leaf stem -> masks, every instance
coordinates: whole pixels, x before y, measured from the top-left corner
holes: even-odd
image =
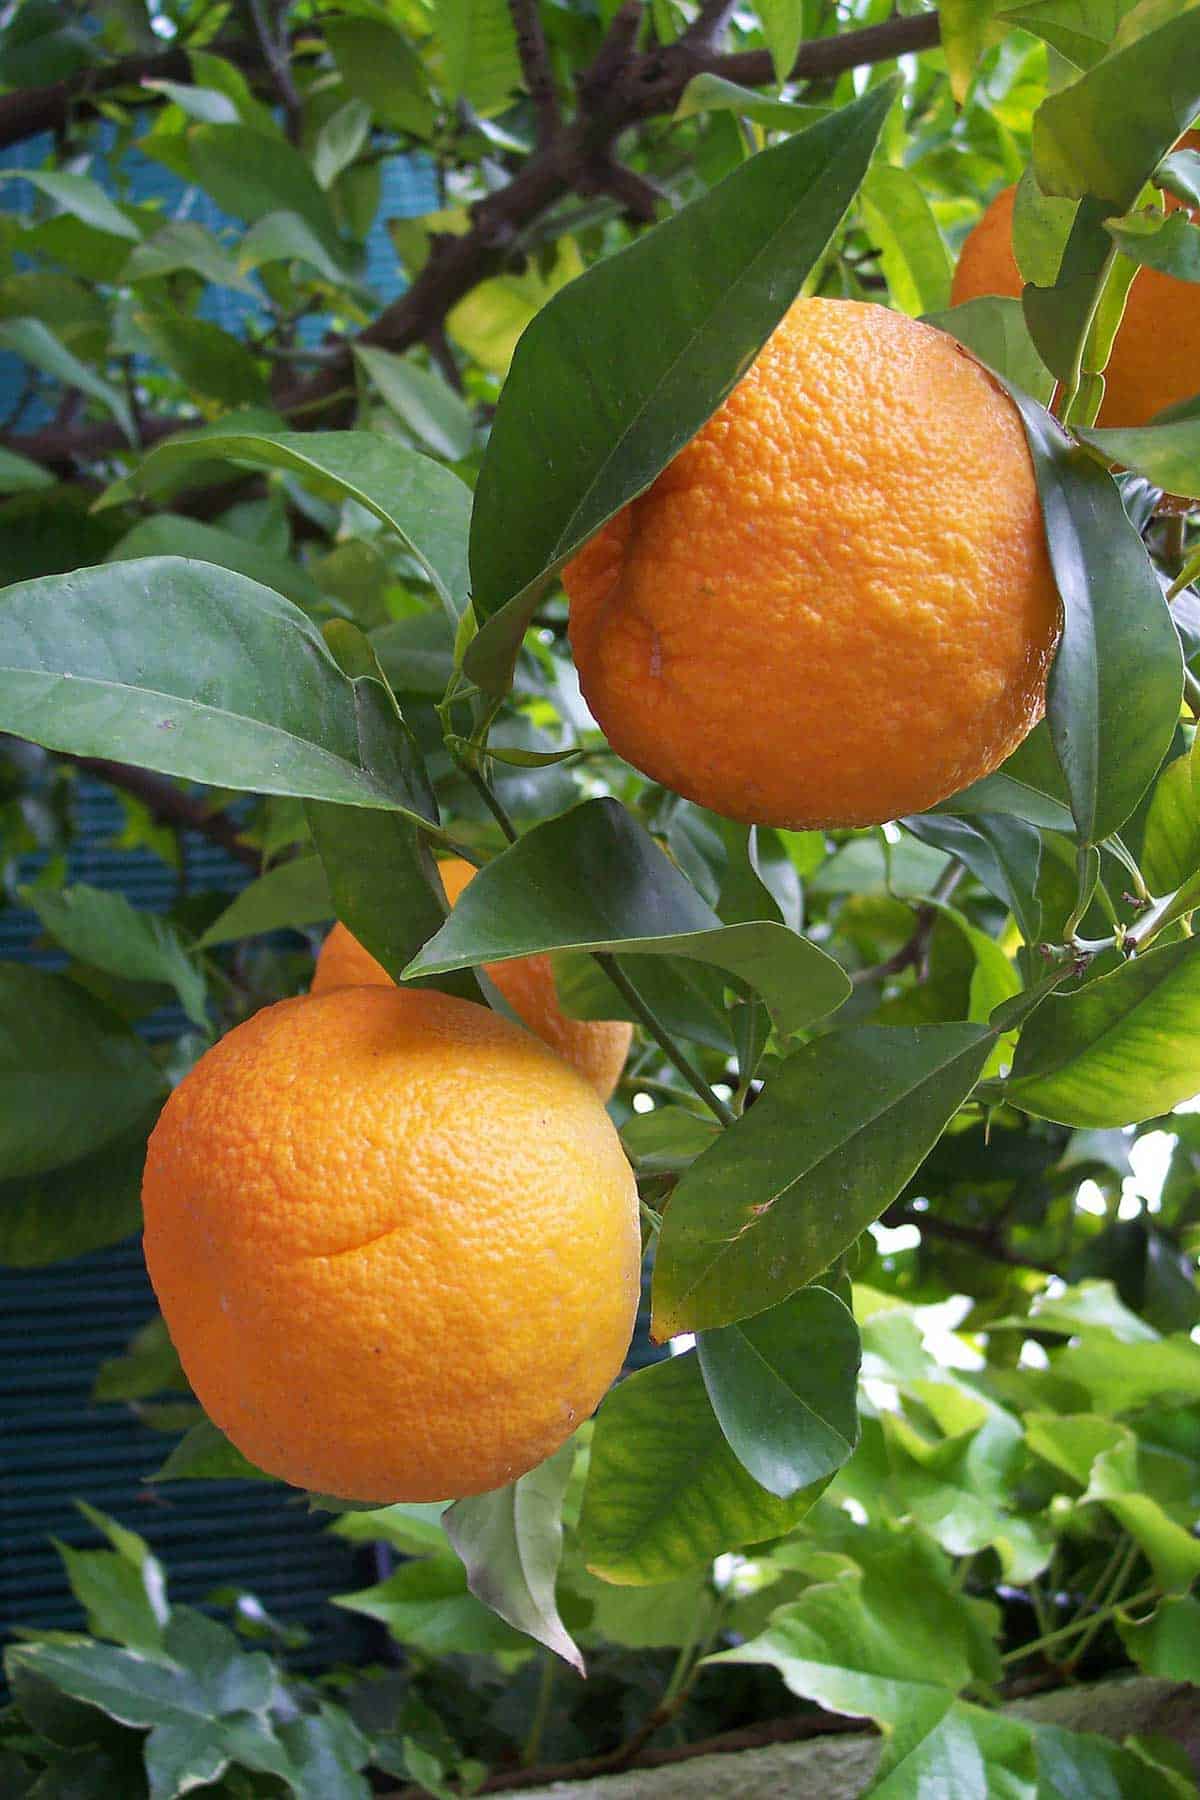
[[[736,1122],[736,1116],[732,1108],[716,1094],[686,1053],[675,1043],[670,1034],[626,977],[615,957],[609,953],[595,952],[594,956],[597,963],[621,994],[643,1027],[658,1044],[669,1061],[723,1125],[728,1126]]]
[[[489,782],[485,779],[477,768],[465,761],[460,764],[472,785],[477,791],[510,844],[515,843],[519,835],[513,821]]]
[[[1042,1651],[1047,1647],[1098,1627],[1112,1617],[1121,1606],[1139,1606],[1157,1598],[1160,1590],[1156,1583],[1129,1597],[1113,1601],[1086,1619],[1077,1619],[1069,1624],[1004,1654],[1000,1662],[1006,1666]]]
[[[550,1708],[557,1671],[557,1658],[552,1654],[543,1650],[540,1680],[529,1730],[520,1753],[521,1767],[530,1767],[535,1764],[540,1753],[546,1725],[549,1718]]]
[[[1136,1562],[1139,1551],[1137,1543],[1130,1538],[1106,1593],[1105,1605],[1086,1621],[1086,1627],[1065,1666],[1069,1669],[1078,1665],[1104,1622],[1106,1611],[1110,1614],[1120,1602],[1120,1597]]]

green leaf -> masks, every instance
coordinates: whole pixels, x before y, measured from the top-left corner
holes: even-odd
[[[1043,361],[1031,337],[1020,300],[1002,296],[984,296],[926,316],[925,322],[948,333],[971,350],[978,359],[1007,382],[1027,393],[1043,405],[1049,405],[1056,380]]]
[[[157,1100],[136,1123],[87,1156],[38,1174],[0,1181],[0,1265],[32,1269],[76,1257],[125,1239],[141,1227],[140,1191],[147,1136],[158,1110]]]
[[[67,753],[120,758],[174,776],[242,790],[300,796],[416,814],[424,799],[412,792],[376,717],[383,693],[378,681],[351,681],[342,675],[315,626],[284,598],[233,572],[176,558],[151,558],[22,583],[0,595],[0,728]]]
[[[567,559],[609,516],[644,489],[699,429],[745,372],[834,233],[862,177],[896,89],[886,83],[800,135],[751,159],[723,183],[620,253],[595,265],[541,311],[521,341],[499,404],[476,492],[471,534],[474,604],[483,628],[468,652],[467,670],[485,688],[504,691],[521,637],[548,583]]]
[[[700,1117],[681,1106],[659,1105],[651,1112],[634,1114],[622,1128],[621,1135],[626,1149],[643,1173],[672,1172],[687,1167],[714,1142],[720,1130],[715,1120]]]
[[[434,126],[434,110],[420,59],[399,32],[381,18],[361,18],[335,14],[323,21],[322,31],[350,94],[368,104],[379,123],[420,138],[429,138]]]
[[[1050,996],[1028,1020],[1021,1035],[1005,1097],[1022,1110],[1071,1125],[1101,1128],[1133,1124],[1168,1110],[1200,1089],[1200,959],[1194,939],[1148,951],[1070,994]]]
[[[370,107],[361,99],[350,99],[327,119],[320,129],[314,146],[312,162],[315,176],[320,187],[325,190],[330,189],[341,173],[351,165],[367,143],[370,134],[372,118]]]
[[[333,1605],[381,1622],[396,1641],[432,1657],[459,1654],[487,1655],[529,1649],[528,1639],[469,1591],[467,1572],[459,1558],[448,1551],[403,1564],[386,1581],[355,1593],[330,1596]]]
[[[110,411],[131,443],[136,443],[136,433],[126,397],[70,351],[44,323],[34,318],[12,318],[0,324],[0,348],[7,349],[21,359],[46,373],[69,389],[77,389],[97,400]]]
[[[278,1735],[290,1763],[288,1782],[297,1800],[369,1800],[374,1790],[369,1782],[360,1772],[372,1758],[371,1741],[360,1731],[345,1706],[323,1700],[315,1713],[307,1713],[278,1725]]]
[[[1179,280],[1200,282],[1200,229],[1191,223],[1187,213],[1181,210],[1168,215],[1134,213],[1106,223],[1106,228],[1119,249],[1139,265],[1157,270]]]
[[[139,312],[135,316],[137,329],[152,351],[182,382],[189,391],[229,406],[266,402],[267,384],[262,365],[242,342],[210,321],[168,313],[154,314]]]
[[[581,1552],[589,1570],[606,1581],[641,1586],[670,1581],[728,1551],[782,1534],[799,1522],[816,1498],[815,1490],[781,1500],[757,1484],[729,1448],[707,1395],[696,1354],[689,1352],[642,1369],[623,1380],[606,1398],[596,1419],[579,1531]]]
[[[331,253],[337,248],[338,234],[329,199],[319,186],[305,157],[282,138],[239,124],[210,124],[196,126],[188,135],[188,155],[196,179],[223,212],[252,223],[276,212],[299,213]]]
[[[165,442],[143,459],[135,475],[107,490],[103,504],[117,504],[136,491],[152,491],[163,474],[217,457],[256,467],[283,468],[333,488],[340,495],[355,500],[397,533],[424,568],[455,623],[465,606],[468,593],[466,546],[471,500],[469,490],[450,470],[414,451],[367,432],[277,433],[209,431]]]
[[[22,889],[22,897],[71,957],[128,980],[160,982],[174,988],[187,1015],[202,1030],[208,1027],[206,980],[171,924],[153,914],[135,909],[122,895],[79,884],[56,890],[35,885]]]
[[[685,87],[674,115],[677,121],[708,112],[734,112],[768,128],[791,132],[807,128],[829,114],[830,107],[776,99],[713,74],[707,73],[693,77]],[[791,6],[792,0],[781,0],[785,7]]]
[[[1071,1731],[1049,1724],[1035,1726],[1039,1800],[1182,1800],[1193,1791],[1191,1782],[1177,1784],[1158,1764],[1151,1764],[1132,1748],[1119,1745],[1097,1734]]]
[[[278,865],[243,889],[197,941],[199,950],[242,938],[283,929],[296,929],[333,920],[335,912],[324,867],[319,857],[306,855]]]
[[[278,262],[300,262],[307,265],[323,279],[334,286],[365,294],[368,290],[358,288],[339,259],[331,253],[325,241],[301,215],[293,211],[277,211],[264,216],[247,231],[238,248],[238,267],[247,271]]]
[[[3,962],[0,971],[0,1173],[7,1180],[59,1170],[125,1134],[165,1092],[166,1082],[139,1038],[73,982],[23,965]]]
[[[936,1025],[911,1028],[865,1027],[825,1036],[789,1057],[772,1077],[752,1108],[691,1166],[674,1191],[659,1243],[654,1280],[654,1336],[661,1341],[679,1332],[727,1324],[767,1307],[820,1275],[894,1199],[974,1086],[995,1041],[992,1033],[975,1025]]]
[[[94,229],[112,236],[138,241],[142,235],[138,228],[97,182],[84,175],[58,171],[7,169],[0,171],[0,183],[14,180],[27,182],[54,201],[59,208]]]
[[[1001,0],[951,0],[942,10],[941,42],[947,63],[953,97],[960,107],[965,103],[979,63],[989,42],[993,20],[1000,7]]]
[[[575,1460],[575,1445],[569,1442],[552,1457],[505,1488],[455,1502],[443,1516],[444,1531],[465,1568],[470,1593],[510,1625],[538,1641],[584,1675],[583,1658],[558,1613],[555,1589],[563,1542],[562,1503]]]
[[[1194,743],[1191,750],[1168,765],[1156,784],[1147,813],[1140,863],[1145,881],[1153,894],[1164,896],[1181,887],[1200,867],[1200,753]]]
[[[1187,1595],[1165,1597],[1150,1615],[1136,1620],[1121,1612],[1117,1618],[1117,1631],[1129,1656],[1146,1674],[1172,1681],[1200,1685],[1200,1599]]]
[[[247,1460],[212,1422],[206,1419],[189,1429],[158,1470],[148,1478],[154,1482],[201,1479],[271,1481],[275,1480]]]
[[[385,402],[415,432],[433,454],[454,462],[468,456],[474,442],[474,425],[468,406],[440,376],[407,358],[380,349],[356,345],[354,355]]]
[[[72,1591],[87,1615],[88,1629],[92,1634],[150,1654],[161,1652],[168,1615],[164,1571],[143,1540],[89,1507],[82,1508],[86,1517],[110,1538],[116,1548],[106,1551],[80,1551],[54,1540]]]
[[[326,611],[328,604],[320,587],[299,563],[238,534],[170,512],[162,512],[138,521],[110,551],[105,561],[130,561],[145,557],[169,555],[233,570],[281,594],[305,610]]]
[[[454,99],[465,99],[482,118],[503,111],[523,84],[511,14],[505,0],[438,0],[438,25],[448,93]]]
[[[1119,1445],[1097,1457],[1083,1501],[1102,1502],[1144,1552],[1162,1589],[1186,1592],[1200,1577],[1200,1543],[1193,1534],[1194,1519],[1189,1508],[1187,1526],[1173,1519],[1159,1502],[1144,1491],[1146,1482],[1139,1468],[1138,1445],[1132,1432],[1125,1432]]]
[[[1156,774],[1174,734],[1183,680],[1178,636],[1146,550],[1128,518],[1112,478],[1072,443],[1049,415],[1014,391],[1026,428],[1042,500],[1051,561],[1064,605],[1063,631],[1048,683],[1047,714],[1055,749],[1066,779],[1080,839],[1096,843],[1121,828]]]
[[[1054,1355],[1054,1370],[1068,1381],[1081,1384],[1099,1411],[1124,1413],[1144,1406],[1152,1401],[1167,1399],[1193,1404],[1200,1396],[1200,1347],[1183,1333],[1157,1341],[1142,1340],[1124,1343],[1119,1355],[1114,1355],[1112,1343],[1091,1332]]]
[[[707,1392],[726,1439],[744,1467],[768,1491],[784,1499],[832,1474],[851,1454],[858,1440],[857,1380],[861,1351],[857,1328],[849,1308],[829,1289],[812,1285],[757,1316],[698,1335],[697,1350]]]
[[[864,221],[873,243],[880,249],[880,259],[894,307],[913,316],[942,311],[950,306],[951,260],[926,194],[908,168],[876,160],[863,183],[860,198]]]
[[[431,1503],[401,1503],[378,1509],[345,1513],[328,1528],[332,1534],[354,1543],[387,1543],[407,1556],[421,1556],[431,1552],[445,1553],[446,1541],[442,1520],[447,1507],[443,1502]]]
[[[1138,4],[1138,0],[1091,0],[1091,4],[1081,7],[1076,0],[1026,0],[1025,4],[1006,5],[1001,15],[1005,22],[1038,35],[1062,56],[1082,70],[1090,68],[1109,51],[1122,18]]]
[[[786,83],[795,63],[799,45],[805,34],[807,9],[804,0],[759,0],[758,10],[768,51],[770,52],[776,81],[780,84]]]
[[[232,257],[213,233],[195,222],[171,220],[131,250],[120,272],[121,280],[126,283],[157,279],[184,270],[194,273],[207,283],[251,294],[258,291],[241,273]]]
[[[1042,851],[1041,833],[1018,818],[980,812],[969,823],[949,816],[920,816],[902,822],[918,838],[957,857],[989,892],[1002,900],[1010,908],[1026,942],[1037,943],[1041,935],[1041,908],[1036,891]]]
[[[1143,185],[1200,109],[1200,38],[1190,7],[1106,56],[1075,82],[1050,95],[1038,109],[1033,122],[1033,161],[1039,186],[1046,194],[1095,198],[1108,203],[1105,212],[1125,213],[1132,207]]]
[[[409,978],[551,950],[588,950],[640,955],[674,955],[716,965],[762,993],[781,1032],[793,1033],[840,1006],[849,991],[848,979],[834,962],[805,939],[772,920],[726,926],[619,802],[604,799],[586,802],[532,830],[477,874],[444,925],[404,972]]]
[[[29,492],[55,485],[55,476],[48,470],[14,451],[0,447],[0,494],[5,495]]]
[[[152,91],[161,93],[189,117],[202,123],[217,124],[235,124],[239,122],[239,110],[231,97],[217,89],[163,79],[143,79],[142,85]]]
[[[188,1394],[189,1387],[163,1319],[156,1315],[133,1336],[122,1355],[109,1358],[100,1364],[92,1392],[95,1401],[139,1399],[166,1392]]]
[[[1117,463],[1140,474],[1169,493],[1192,497],[1200,496],[1200,418],[1139,427],[1113,429],[1077,428],[1077,436],[1098,451],[1106,463]]]

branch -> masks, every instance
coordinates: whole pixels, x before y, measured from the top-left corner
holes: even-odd
[[[286,42],[277,38],[263,0],[247,0],[248,13],[273,85],[283,110],[286,136],[291,145],[299,144],[302,133],[302,104],[291,73],[289,48]]]
[[[79,756],[62,758],[140,801],[157,821],[173,828],[195,832],[217,845],[233,857],[258,872],[261,860],[259,852],[241,840],[241,827],[227,813],[210,810],[204,799],[189,793],[167,777],[105,759]]]
[[[538,145],[543,147],[553,139],[561,127],[561,119],[539,7],[538,0],[509,0],[509,8],[516,36],[518,53],[526,85],[535,110]]]
[[[922,1234],[966,1247],[987,1260],[1015,1268],[1032,1269],[1053,1276],[1061,1276],[1061,1270],[1051,1264],[1013,1249],[1004,1239],[999,1229],[986,1226],[971,1226],[940,1218],[931,1212],[922,1211],[897,1203],[889,1207],[882,1216],[881,1223],[890,1228],[905,1224],[915,1225]]]

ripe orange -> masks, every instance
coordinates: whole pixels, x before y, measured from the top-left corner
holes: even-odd
[[[486,1008],[428,991],[359,987],[279,1002],[233,1030],[203,1057],[168,1100],[150,1140],[143,1189],[146,1262],[173,1341],[197,1395],[215,1422],[258,1467],[300,1486],[367,1501],[432,1501],[501,1487],[545,1458],[591,1413],[620,1367],[638,1307],[640,1250],[636,1186],[613,1125],[587,1082],[529,1034]]]
[[[549,955],[535,955],[486,966],[486,973],[524,1024],[588,1079],[605,1102],[611,1098],[624,1067],[632,1039],[632,1025],[621,1021],[587,1021],[568,1018],[559,1005]],[[319,952],[311,990],[315,994],[346,985],[393,985],[386,971],[342,924],[336,923]],[[476,870],[458,858],[439,863],[439,870],[450,904],[454,905]]]
[[[1104,427],[1142,426],[1162,410],[1200,391],[1200,296],[1194,284],[1145,267],[1134,278],[1105,373],[1105,393],[1096,423]],[[1012,225],[1016,188],[1008,187],[993,200],[963,244],[952,285],[952,304],[991,294],[1019,297],[1024,283],[1012,249]],[[1200,148],[1200,133],[1187,133],[1179,147]],[[1182,203],[1168,194],[1167,207],[1172,211]]]
[[[570,636],[587,702],[619,755],[676,791],[734,819],[792,827],[868,825],[927,807],[994,769],[1039,719],[1060,616],[1031,461],[1016,407],[985,372],[948,335],[879,306],[809,298],[795,304],[724,405],[648,489],[603,527],[565,568]]]

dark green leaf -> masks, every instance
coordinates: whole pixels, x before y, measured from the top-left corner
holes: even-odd
[[[39,1267],[85,1254],[130,1237],[141,1225],[140,1192],[147,1136],[158,1110],[156,1103],[137,1123],[94,1152],[64,1166],[51,1168],[43,1173],[0,1182],[0,1264],[23,1268]]]
[[[386,1581],[355,1593],[332,1596],[332,1604],[381,1622],[396,1641],[432,1656],[455,1654],[487,1655],[530,1648],[524,1632],[514,1628],[469,1591],[467,1572],[459,1558],[447,1551],[403,1564]]]
[[[434,455],[456,462],[469,454],[474,442],[474,426],[468,406],[440,376],[409,358],[366,346],[355,346],[355,356],[384,401],[402,419]]]
[[[153,354],[166,365],[190,391],[228,406],[266,402],[267,384],[263,367],[242,342],[210,321],[167,313],[154,314],[136,313],[136,328]]]
[[[781,1031],[791,1033],[836,1009],[850,991],[842,970],[812,943],[771,920],[726,927],[629,813],[614,800],[595,800],[533,829],[476,876],[446,923],[405,972],[411,978],[547,950],[584,949],[639,955],[675,955],[717,965],[762,993]]]
[[[696,1347],[709,1398],[728,1443],[750,1474],[770,1492],[784,1499],[832,1474],[850,1456],[858,1439],[857,1378],[861,1352],[857,1327],[847,1306],[825,1287],[805,1287],[784,1302],[741,1322],[699,1334]]]
[[[488,689],[504,691],[517,646],[544,589],[571,553],[620,507],[644,489],[699,429],[745,372],[832,236],[864,173],[895,89],[885,83],[800,135],[751,159],[716,189],[568,286],[540,312],[520,342],[500,402],[476,492],[470,539],[475,608],[483,629],[468,651],[467,670]]]
[[[204,1479],[270,1481],[276,1479],[266,1474],[248,1461],[207,1418],[191,1428],[172,1450],[163,1464],[149,1479],[157,1481]]]
[[[305,158],[286,141],[240,124],[210,124],[197,126],[188,136],[188,156],[197,181],[224,212],[251,223],[275,212],[297,212],[331,251],[337,244],[337,231],[329,200],[317,183]]]
[[[1115,483],[1038,407],[1014,392],[1024,420],[1041,492],[1051,559],[1064,606],[1063,632],[1049,680],[1047,710],[1051,736],[1070,791],[1072,809],[1081,840],[1095,843],[1121,828],[1158,770],[1176,728],[1183,670],[1178,636],[1143,544],[1126,516]]]
[[[130,253],[121,270],[121,280],[130,283],[156,279],[188,269],[209,283],[249,293],[258,291],[242,274],[215,234],[194,221],[171,221],[166,223]]]
[[[43,371],[69,389],[77,389],[97,400],[110,411],[131,443],[136,442],[136,433],[126,397],[121,391],[105,380],[66,346],[45,323],[35,318],[10,318],[0,325],[0,349],[9,350],[23,361]]]
[[[0,447],[0,494],[6,495],[27,492],[54,486],[56,477],[42,466],[11,450]]]
[[[923,841],[957,856],[988,891],[1004,901],[1010,908],[1027,943],[1036,943],[1041,935],[1041,908],[1035,893],[1041,859],[1042,841],[1038,830],[1011,815],[976,813],[970,823],[947,816],[923,816],[904,820],[905,827]]]
[[[784,1533],[801,1520],[817,1496],[814,1490],[782,1501],[760,1486],[743,1467],[727,1443],[707,1395],[697,1357],[690,1351],[627,1376],[606,1398],[596,1420],[579,1530],[581,1552],[590,1571],[608,1581],[642,1586],[669,1581],[710,1562],[716,1555]]]
[[[1054,389],[1054,376],[1042,360],[1030,336],[1020,300],[1002,296],[985,296],[965,302],[947,310],[926,315],[925,322],[947,332],[972,351],[985,365],[1044,405],[1048,404]]]
[[[378,682],[345,679],[310,620],[281,596],[231,571],[175,558],[152,558],[23,583],[0,594],[0,728],[69,753],[113,757],[188,779],[265,793],[288,794],[415,813],[423,800],[412,794],[376,719]]]
[[[1050,996],[1031,1017],[1022,1032],[1006,1094],[1013,1104],[1035,1115],[1078,1126],[1105,1128],[1135,1123],[1166,1111],[1200,1089],[1200,958],[1194,938],[1142,954],[1072,994]]]
[[[322,611],[329,607],[320,587],[295,560],[282,556],[243,536],[167,511],[139,521],[110,551],[105,561],[125,561],[168,555],[213,564],[239,573],[283,595],[305,610]]]
[[[62,210],[102,233],[138,242],[141,235],[137,227],[96,181],[84,175],[67,172],[32,169],[5,169],[0,174],[0,183],[16,180],[28,182],[52,200]]]
[[[122,895],[80,884],[57,890],[33,885],[22,890],[22,897],[71,957],[127,980],[163,983],[174,988],[189,1018],[203,1030],[208,1026],[206,979],[171,924],[151,913],[137,910]]]
[[[189,1388],[163,1319],[156,1315],[133,1336],[124,1354],[107,1359],[100,1364],[92,1392],[93,1399],[100,1401],[144,1398],[167,1391],[186,1394]]]
[[[1177,211],[1165,217],[1158,214],[1132,214],[1123,219],[1108,222],[1106,228],[1120,250],[1140,265],[1160,271],[1176,279],[1194,282],[1200,281],[1200,229],[1192,224],[1186,212]]]
[[[1140,427],[1113,429],[1078,428],[1077,435],[1100,453],[1106,463],[1113,462],[1133,470],[1167,492],[1192,497],[1200,496],[1200,418]]]
[[[434,111],[421,61],[396,28],[382,17],[366,18],[334,14],[323,22],[323,34],[337,62],[348,92],[369,105],[378,122],[423,139],[430,135],[434,122]]]
[[[319,857],[305,855],[274,867],[243,890],[209,927],[197,944],[202,949],[265,932],[302,927],[332,920],[336,914],[324,867]]]
[[[862,1028],[826,1036],[786,1059],[753,1106],[684,1176],[673,1193],[660,1240],[654,1276],[654,1336],[661,1341],[682,1331],[725,1325],[763,1309],[819,1276],[891,1202],[973,1088],[994,1043],[993,1033],[974,1025],[937,1025],[913,1028]]]
[[[0,963],[0,1172],[6,1180],[57,1170],[112,1142],[145,1117],[148,1109],[165,1091],[165,1080],[139,1039],[79,987],[61,977],[18,964]]]
[[[443,1523],[446,1535],[465,1567],[469,1589],[474,1596],[513,1627],[530,1636],[584,1674],[582,1655],[560,1619],[554,1589],[562,1552],[562,1503],[575,1459],[575,1446],[569,1442],[548,1460],[505,1488],[455,1502],[445,1513]]]
[[[621,1136],[627,1151],[644,1173],[680,1170],[688,1166],[714,1142],[720,1129],[714,1119],[700,1117],[682,1106],[658,1105],[649,1113],[636,1113],[622,1128]]]
[[[1200,1685],[1200,1600],[1192,1596],[1180,1595],[1163,1598],[1148,1617],[1137,1619],[1119,1613],[1117,1620],[1117,1630],[1129,1656],[1147,1674],[1173,1681]]]
[[[1164,896],[1181,887],[1200,867],[1200,752],[1194,744],[1191,750],[1168,765],[1156,784],[1147,813],[1140,862],[1144,878],[1152,894]]]
[[[396,443],[367,432],[290,433],[226,432],[217,430],[198,433],[160,445],[142,461],[136,475],[108,490],[103,503],[113,504],[135,491],[154,491],[160,475],[217,457],[253,466],[288,469],[356,501],[394,530],[419,560],[455,621],[465,606],[468,590],[466,554],[470,493],[460,479],[441,465]]]
[[[504,0],[440,0],[438,15],[439,30],[445,58],[447,86],[451,97],[465,99],[482,118],[503,110],[523,84],[511,12]]]

